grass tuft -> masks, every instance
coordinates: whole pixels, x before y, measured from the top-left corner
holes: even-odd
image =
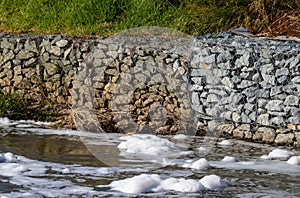
[[[159,26],[171,28],[193,35],[202,35],[208,33],[217,32],[241,26],[246,26],[255,32],[259,32],[266,28],[276,18],[276,14],[294,10],[300,10],[299,0],[214,0],[210,1],[200,0],[91,0],[87,1],[75,0],[2,0],[0,3],[0,31],[37,34],[44,33],[58,33],[70,36],[97,35],[108,36],[130,28],[134,28],[144,26]]]

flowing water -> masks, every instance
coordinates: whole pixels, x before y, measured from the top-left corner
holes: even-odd
[[[218,144],[222,139],[207,137],[190,137],[176,140],[172,137],[162,137],[174,143],[182,154],[168,157],[169,163],[161,163],[157,157],[125,155],[119,152],[117,146],[121,141],[118,134],[96,134],[67,130],[53,130],[14,125],[2,127],[0,134],[0,153],[11,152],[17,156],[17,161],[10,163],[0,163],[0,196],[13,197],[132,197],[300,197],[300,165],[293,165],[286,163],[286,159],[280,159],[266,160],[259,157],[266,155],[276,148],[272,146],[245,142],[237,140],[230,140],[230,144],[222,145]],[[109,185],[111,182],[128,178],[143,174],[157,174],[162,178],[172,177],[198,180],[207,175],[215,174],[219,176],[229,185],[225,188],[216,190],[206,190],[198,192],[189,192],[165,191],[136,194],[129,194],[111,189]],[[211,166],[211,169],[203,170],[184,168],[180,165],[188,160],[206,158]],[[221,159],[225,156],[233,156],[240,162],[222,162]],[[18,165],[27,167],[25,171],[12,171]],[[294,148],[282,148],[290,151],[299,156],[300,152]]]

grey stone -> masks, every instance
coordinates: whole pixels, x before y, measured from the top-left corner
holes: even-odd
[[[58,46],[51,46],[51,47],[48,52],[56,56],[60,56],[63,52]]]
[[[119,53],[116,51],[107,51],[106,54],[112,58],[115,59],[118,57]]]
[[[215,85],[219,84],[220,79],[215,76],[206,76],[206,80],[207,84],[211,85]]]
[[[214,131],[219,127],[221,123],[215,120],[210,120],[212,121],[208,121],[207,125],[208,123],[208,128],[210,131]]]
[[[267,89],[259,89],[258,91],[257,89],[257,94],[258,98],[260,98],[269,99],[270,97],[270,91]]]
[[[260,70],[262,75],[271,74],[272,74],[273,70],[274,70],[274,66],[271,64],[266,64],[261,66],[260,66],[259,70]]]
[[[257,73],[252,76],[252,81],[257,82],[258,82],[262,79],[260,79],[260,75]]]
[[[250,56],[251,56],[249,52],[244,52],[242,56],[238,59],[237,59],[235,64],[237,65],[235,66],[250,66],[251,62],[250,61]]]
[[[286,114],[288,113],[284,112],[270,111],[267,112],[272,116],[280,116],[284,117],[288,115]]]
[[[235,84],[239,84],[241,82],[241,78],[238,76],[233,76],[231,79],[231,81]]]
[[[179,69],[180,65],[180,62],[178,58],[173,64],[173,71],[175,71],[175,72]]]
[[[232,62],[228,61],[224,63],[218,63],[217,66],[218,68],[223,69],[231,69],[232,68],[231,63]]]
[[[270,111],[282,111],[283,109],[283,101],[279,100],[272,100],[268,102],[266,106],[266,109]]]
[[[241,122],[244,123],[251,123],[251,119],[247,116],[249,115],[247,115],[243,112],[241,115]]]
[[[256,105],[248,103],[247,102],[244,106],[245,109],[250,111],[254,111],[256,109]]]
[[[245,102],[244,101],[244,96],[240,93],[231,93],[230,98],[231,104],[235,105],[238,104]]]
[[[210,90],[209,88],[209,93],[212,93],[216,95],[221,96],[221,98],[223,98],[228,95],[227,92],[221,89],[221,90],[213,88],[211,88]]]
[[[300,76],[297,76],[293,78],[292,77],[291,82],[297,83],[300,83]]]
[[[232,56],[230,52],[226,50],[224,51],[222,51],[217,57],[217,63],[220,63],[225,62],[230,59],[232,58]]]
[[[165,82],[164,77],[163,78],[162,74],[158,73],[159,74],[154,74],[156,75],[152,76],[151,81],[159,83],[158,82],[160,83]]]
[[[219,100],[218,104],[221,105],[226,105],[230,103],[231,102],[229,97],[223,97]]]
[[[285,120],[283,117],[279,116],[277,117],[271,118],[270,121],[271,124],[279,126],[285,126],[286,125]]]
[[[204,109],[202,105],[192,105],[192,109],[201,114],[204,114]]]
[[[45,63],[44,66],[46,74],[45,75],[45,76],[49,75],[47,76],[51,76],[57,73],[58,71],[58,66],[56,64],[52,63]]]
[[[263,126],[269,126],[270,124],[270,120],[269,119],[270,115],[266,113],[267,114],[258,115],[257,119],[257,123]]]
[[[215,107],[211,108],[206,108],[205,110],[207,115],[214,117],[215,117],[215,118],[220,116],[221,112],[219,108]]]
[[[191,78],[192,82],[193,82],[198,85],[204,85],[206,81],[204,77],[193,77]]]
[[[285,83],[288,79],[288,77],[286,76],[282,76],[276,79],[279,84],[285,84]]]
[[[241,121],[241,115],[235,112],[233,112],[232,115],[232,120],[236,123],[242,122]]]
[[[213,76],[212,73],[212,71],[207,69],[192,69],[191,72],[190,76],[191,75],[193,77],[197,77],[202,76],[206,77],[207,76]]]
[[[295,125],[299,125],[300,123],[300,117],[290,117],[289,119],[288,117],[288,122]]]
[[[258,88],[256,87],[250,87],[245,89],[242,91],[243,95],[244,93],[246,97],[247,95],[247,98],[257,97],[257,92]]]
[[[17,59],[21,59],[21,60],[25,59],[29,59],[35,56],[34,53],[27,50],[21,50],[16,56]]]
[[[215,103],[219,101],[219,97],[215,94],[209,94],[207,97],[207,102],[211,103]]]
[[[35,62],[36,64],[37,59],[33,58],[29,59],[29,60],[24,62],[24,65],[28,67],[28,66],[32,66]]]
[[[224,77],[221,81],[225,86],[231,89],[234,88],[234,85],[229,77]]]
[[[229,70],[221,69],[213,69],[212,72],[213,70],[213,75],[218,76],[216,77],[221,77],[229,75],[230,71],[229,73]]]
[[[227,112],[222,112],[220,115],[220,117],[225,119],[228,120],[232,120],[232,112],[230,111],[225,111]]]
[[[270,96],[272,96],[282,93],[282,87],[284,86],[275,86],[277,87],[272,87],[270,92]]]
[[[300,64],[300,59],[297,57],[293,57],[291,60],[289,68],[291,69],[295,67],[297,67],[295,66]]]
[[[291,106],[295,106],[299,105],[299,97],[297,97],[293,95],[288,95],[290,96],[287,96],[284,102],[284,105]]]
[[[280,94],[273,96],[273,99],[276,100],[280,100],[284,101],[286,99],[287,95],[288,94],[283,93],[281,94]]]
[[[200,105],[201,104],[199,96],[199,94],[195,92],[193,92],[192,95],[192,104],[195,105]]]
[[[38,48],[37,50],[36,42],[33,40],[28,40],[30,39],[26,40],[25,44],[24,45],[25,49],[32,52],[38,53]]]
[[[258,108],[257,110],[257,114],[260,115],[267,113],[267,110],[264,108]]]
[[[276,85],[276,81],[275,76],[271,75],[262,75],[263,79],[266,84],[269,84],[275,86]]]
[[[253,86],[254,84],[255,86],[255,82],[254,82],[247,80],[242,80],[242,81],[237,87],[240,89],[242,89]]]
[[[255,111],[251,113],[250,112],[249,117],[252,122],[256,121],[257,117],[257,113]]]
[[[279,68],[281,69],[277,69],[275,74],[277,78],[278,77],[283,76],[288,76],[289,74],[289,69],[287,68]]]
[[[202,92],[201,91],[200,98],[207,98],[208,94],[208,92]]]
[[[7,51],[9,52],[3,54],[2,61],[1,58],[1,54],[0,57],[0,64],[6,63],[8,61],[14,59],[15,55],[13,51],[9,50],[11,51]],[[25,53],[23,56],[23,53],[20,57],[20,54],[18,58],[17,56],[17,59],[21,59],[24,55],[25,57]]]
[[[190,86],[190,91],[194,92],[192,91],[199,91],[197,92],[203,91],[204,88],[202,88],[204,87],[197,84],[193,84],[195,85]]]
[[[68,40],[63,39],[61,40],[60,40],[55,43],[56,45],[57,46],[61,48],[65,47],[68,43]]]
[[[93,54],[93,55],[96,59],[100,59],[100,60],[107,57],[103,50],[99,48],[98,49],[98,45],[96,49],[94,49]],[[126,61],[124,60],[123,60],[124,62]]]
[[[216,62],[216,54],[211,54],[211,55],[203,57],[201,60],[202,62],[207,64],[211,64]]]
[[[13,50],[14,48],[14,44],[13,43],[9,41],[10,40],[6,38],[2,38],[2,40],[0,44],[0,46],[3,50],[3,47],[5,49],[9,49]]]

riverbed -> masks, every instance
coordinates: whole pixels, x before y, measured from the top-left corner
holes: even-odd
[[[133,134],[123,135],[119,134],[95,133],[84,131],[47,129],[48,123],[29,121],[13,121],[1,118],[0,127],[0,197],[300,197],[300,153],[299,149],[288,147],[277,147],[270,145],[245,142],[245,141],[212,137],[200,137],[184,135],[168,136],[156,136],[149,134]]]

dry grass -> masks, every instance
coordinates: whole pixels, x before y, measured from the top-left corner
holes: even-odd
[[[248,29],[255,33],[265,36],[283,36],[281,35],[300,37],[299,27],[300,27],[299,11],[300,9],[300,0],[254,0],[249,7],[247,16],[245,20]]]

